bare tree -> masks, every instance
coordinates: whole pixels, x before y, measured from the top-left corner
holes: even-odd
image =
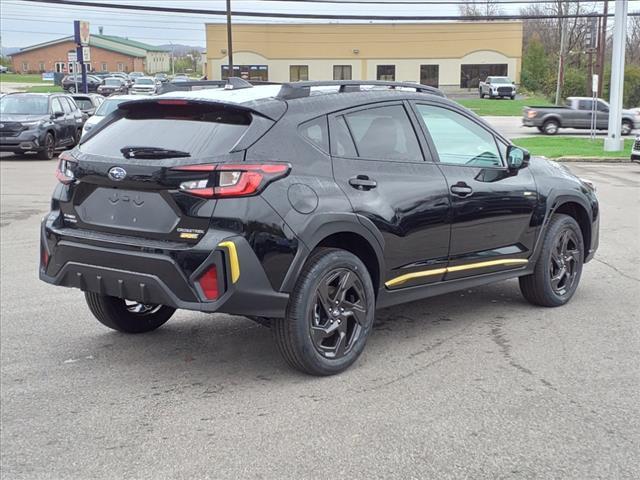
[[[461,16],[466,16],[477,17],[499,15],[503,13],[498,0],[470,0],[464,3],[463,3],[458,6],[459,10]]]
[[[629,17],[627,29],[626,59],[626,63],[640,66],[640,16],[632,16],[634,17]]]

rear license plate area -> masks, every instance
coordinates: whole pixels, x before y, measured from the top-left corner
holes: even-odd
[[[173,231],[179,222],[179,217],[159,192],[135,191],[105,188],[97,188],[80,204],[76,206],[76,211],[82,222],[90,225],[135,231],[159,233],[169,233]]]

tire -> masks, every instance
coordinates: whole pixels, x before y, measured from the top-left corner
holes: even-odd
[[[44,160],[50,160],[54,157],[55,151],[55,140],[53,135],[50,132],[45,135],[44,144],[44,149],[37,153],[37,158]]]
[[[512,100],[515,100],[516,99],[516,95],[514,95],[510,96],[511,101]]]
[[[278,349],[291,367],[310,375],[323,376],[333,375],[343,371],[353,364],[362,352],[372,328],[375,315],[375,296],[373,284],[367,269],[360,259],[351,253],[340,249],[330,248],[320,248],[313,252],[307,261],[290,296],[285,318],[272,320],[272,329]]]
[[[537,129],[540,133],[544,133],[544,129],[541,127],[536,127]]]
[[[555,307],[563,305],[571,299],[579,283],[583,267],[584,253],[584,247],[582,233],[578,224],[572,217],[563,214],[553,215],[543,240],[542,249],[532,274],[518,278],[522,294],[531,304],[547,307]],[[564,244],[567,249],[562,249]]]
[[[633,130],[633,124],[626,120],[622,122],[621,131],[621,135],[627,136],[631,134]]]
[[[484,95],[485,96],[481,89],[479,91],[479,97],[482,99],[484,99]]]
[[[157,305],[145,305],[138,303],[127,304],[125,300],[119,298],[102,295],[90,292],[85,292],[85,298],[88,306],[91,312],[99,322],[107,327],[120,332],[133,334],[150,332],[158,328],[168,321],[176,310],[172,307]]]
[[[83,129],[79,128],[77,130],[76,128],[76,133],[74,138],[74,142],[73,146],[77,146],[80,141],[82,134],[82,130]]]
[[[543,132],[547,135],[553,135],[557,134],[560,126],[558,121],[554,119],[550,119],[546,121],[545,121],[542,127],[543,128]]]

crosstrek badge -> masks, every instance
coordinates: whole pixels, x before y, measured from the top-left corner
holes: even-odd
[[[192,229],[178,228],[177,230],[181,239],[197,239],[205,232],[202,230],[196,229]]]

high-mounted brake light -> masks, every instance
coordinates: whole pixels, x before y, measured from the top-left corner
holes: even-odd
[[[180,183],[180,191],[204,198],[226,198],[250,196],[259,193],[270,183],[287,175],[290,170],[289,164],[220,164],[218,165],[194,165],[174,167],[172,170],[184,172],[201,173],[209,173],[209,175],[187,180]]]
[[[56,171],[56,178],[62,183],[66,185],[73,183],[75,180],[75,175],[73,171],[73,168],[77,162],[70,153],[66,152],[62,152],[59,156],[59,160],[58,165]]]
[[[189,101],[183,100],[175,100],[167,99],[165,100],[159,100],[158,99],[157,104],[162,105],[187,105]]]

